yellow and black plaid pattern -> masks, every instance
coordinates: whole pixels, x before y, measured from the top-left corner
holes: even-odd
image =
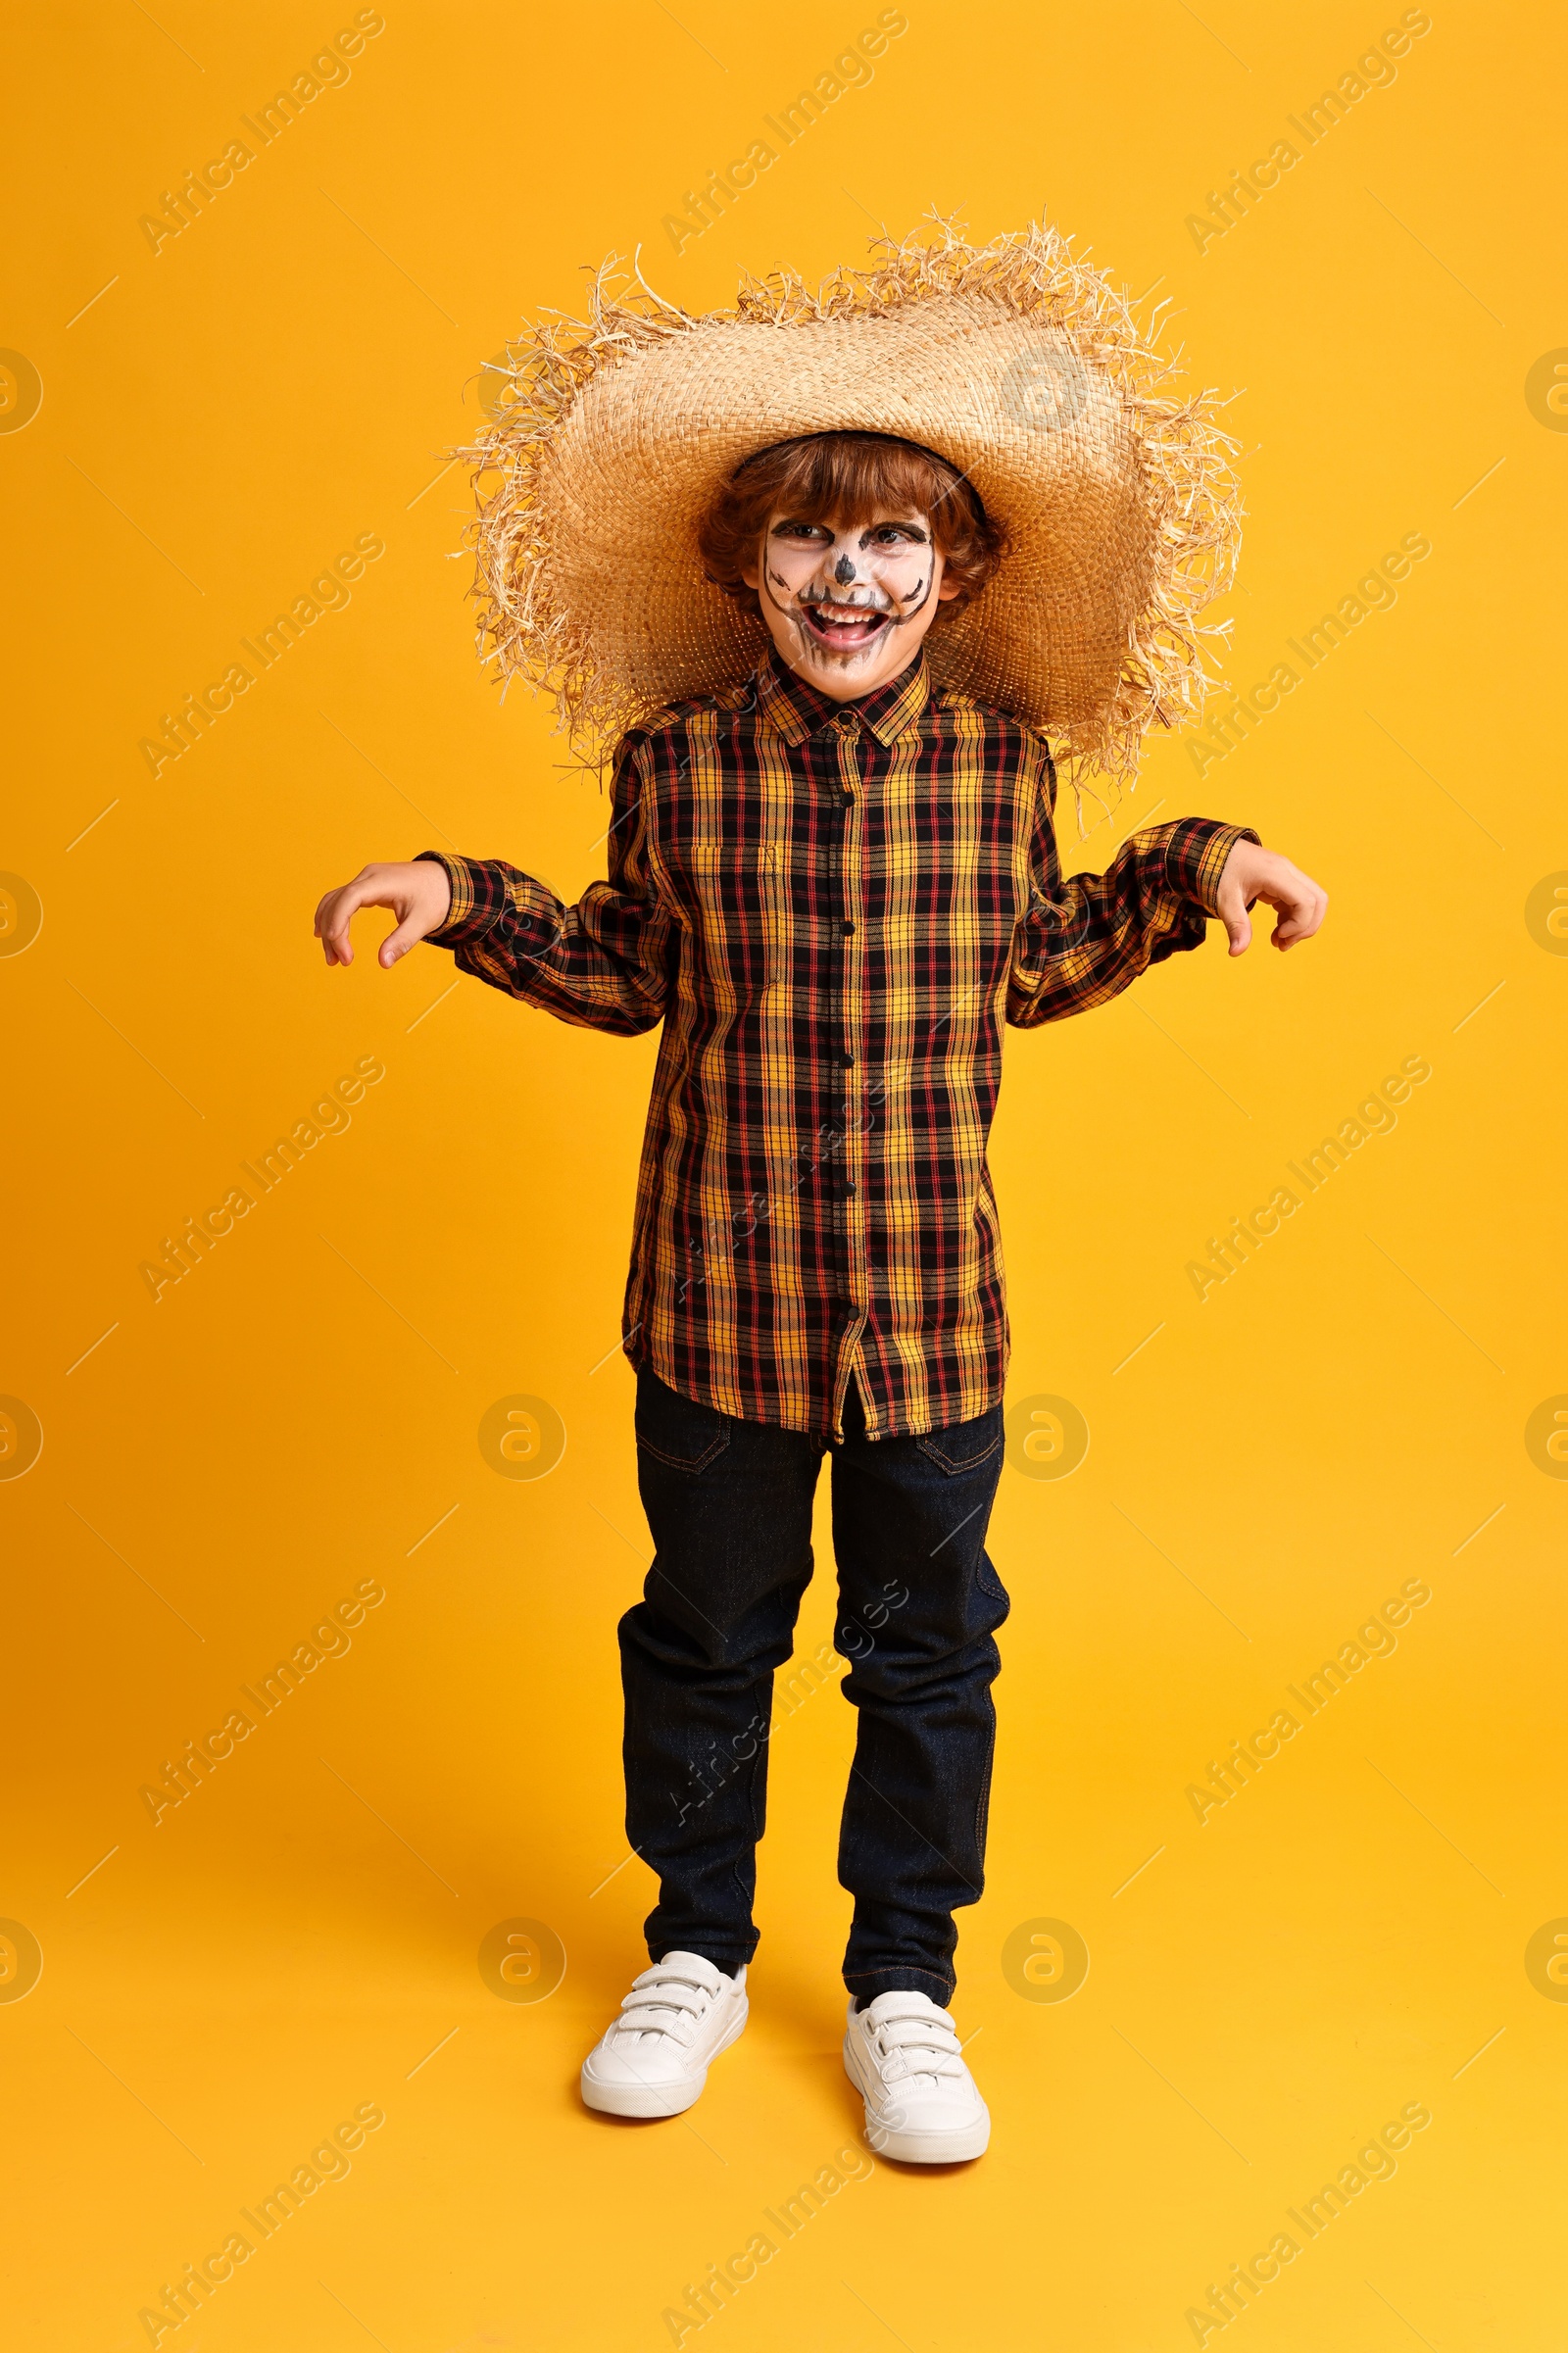
[[[629,1036],[664,1021],[642,1156],[622,1337],[627,1355],[677,1390],[730,1415],[806,1432],[838,1434],[849,1374],[858,1377],[870,1435],[917,1434],[983,1414],[1002,1397],[1010,1347],[999,1220],[985,1152],[1000,1085],[1004,1023],[1029,1028],[1103,1003],[1152,963],[1201,941],[1227,855],[1248,829],[1189,818],[1132,836],[1103,875],[1062,880],[1053,827],[1055,776],[1045,741],[1011,717],[931,685],[923,659],[876,695],[836,705],[768,659],[744,689],[664,711],[624,738],[614,762],[609,875],[571,907],[510,864],[442,856],[454,890],[449,923],[434,937],[466,971],[564,1020]]]

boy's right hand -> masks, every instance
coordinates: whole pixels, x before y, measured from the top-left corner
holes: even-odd
[[[449,917],[452,888],[444,865],[431,860],[369,864],[353,881],[328,892],[319,903],[315,919],[315,934],[320,939],[327,966],[352,963],[354,954],[348,930],[354,913],[367,907],[386,907],[399,920],[378,951],[379,964],[388,969],[419,941],[441,928]]]

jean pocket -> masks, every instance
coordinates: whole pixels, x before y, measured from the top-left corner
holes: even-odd
[[[635,1431],[638,1447],[668,1467],[694,1476],[706,1471],[730,1444],[733,1422],[713,1408],[674,1391],[654,1376],[645,1374],[639,1382],[635,1412]]]
[[[985,1414],[970,1421],[918,1436],[915,1442],[922,1452],[950,1477],[977,1470],[995,1456],[1002,1443],[1003,1429],[1000,1407],[994,1407]]]

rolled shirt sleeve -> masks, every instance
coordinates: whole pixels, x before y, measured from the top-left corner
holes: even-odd
[[[442,864],[451,883],[452,901],[447,921],[427,942],[453,951],[459,968],[569,1023],[623,1035],[635,1035],[656,1025],[666,1008],[670,976],[672,919],[654,894],[647,863],[636,741],[628,737],[616,760],[608,880],[591,884],[577,905],[568,907],[538,879],[502,860],[476,859],[427,850],[418,857]]]
[[[1005,1016],[1013,1026],[1029,1028],[1105,1004],[1152,965],[1201,944],[1209,917],[1217,914],[1217,888],[1231,851],[1238,841],[1259,842],[1253,830],[1204,818],[1187,818],[1132,836],[1102,874],[1061,878],[1048,813],[1043,815],[1044,838],[1037,842],[1034,899],[1015,935]]]

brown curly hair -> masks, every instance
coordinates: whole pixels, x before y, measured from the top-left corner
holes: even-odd
[[[913,512],[929,518],[936,547],[945,559],[944,584],[956,586],[958,594],[944,604],[943,613],[956,613],[986,586],[1007,551],[1006,535],[961,473],[937,453],[899,437],[869,432],[837,431],[785,440],[748,459],[728,480],[699,524],[699,546],[707,577],[750,613],[760,613],[760,598],[742,577],[743,565],[756,565],[760,536],[771,515],[781,513],[807,522],[834,522],[847,529]]]

